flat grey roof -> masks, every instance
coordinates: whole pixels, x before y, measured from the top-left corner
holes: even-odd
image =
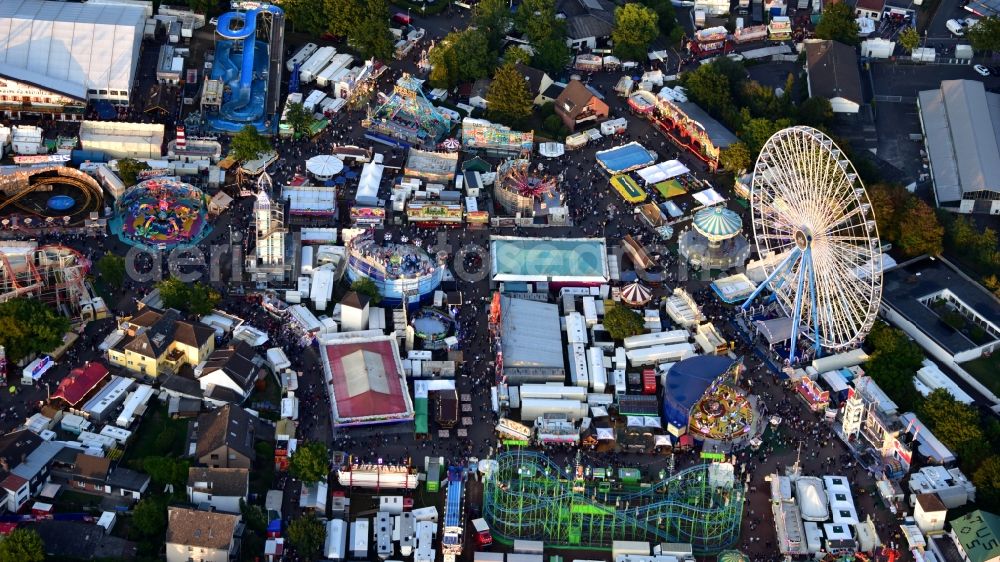
[[[986,92],[982,82],[970,80],[943,80],[940,89],[919,91],[918,101],[938,203],[958,202],[967,194],[982,191],[1000,191],[1000,145],[996,136],[1000,128],[1000,95]]]
[[[922,303],[920,299],[947,289],[985,319],[1000,327],[1000,303],[982,287],[966,278],[946,262],[940,259],[923,258],[914,262],[905,263],[884,272],[883,281],[883,302],[904,316],[943,348],[953,355],[979,346],[957,331],[945,324],[936,313]]]
[[[674,104],[681,108],[687,116],[698,123],[705,129],[706,133],[714,146],[721,149],[738,142],[737,137],[723,125],[711,116],[696,104],[692,102],[677,102]]]
[[[535,367],[564,368],[564,364],[559,311],[559,305],[511,297],[503,295],[501,299],[502,348],[504,368]]]

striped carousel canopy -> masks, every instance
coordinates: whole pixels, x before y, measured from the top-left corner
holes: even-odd
[[[738,214],[721,205],[699,210],[694,216],[693,225],[696,230],[710,240],[724,240],[737,235],[742,230],[742,220]]]
[[[652,296],[651,290],[637,281],[622,287],[621,296],[624,303],[629,306],[641,306],[647,303],[651,300]]]
[[[737,550],[727,550],[722,552],[718,555],[717,562],[749,562],[749,557]]]

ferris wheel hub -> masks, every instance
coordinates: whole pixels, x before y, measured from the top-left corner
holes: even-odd
[[[802,227],[795,231],[793,235],[794,241],[799,250],[806,250],[811,243],[813,239],[811,231],[808,227]]]

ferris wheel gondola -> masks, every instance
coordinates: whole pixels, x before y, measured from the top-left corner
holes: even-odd
[[[791,321],[789,362],[794,362],[799,335],[811,340],[818,356],[824,350],[837,352],[859,345],[874,324],[882,293],[882,274],[881,249],[871,204],[855,168],[832,140],[812,127],[796,126],[776,132],[765,144],[756,163],[751,184],[750,198],[754,235],[759,256],[765,263],[767,278],[742,306],[746,310],[765,288],[769,289],[778,307]]]

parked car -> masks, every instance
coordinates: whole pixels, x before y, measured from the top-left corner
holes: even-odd
[[[978,64],[973,67],[975,71],[979,74],[984,77],[990,76],[991,72],[988,68],[980,64]]]
[[[964,35],[965,28],[963,23],[955,19],[951,19],[946,22],[946,27],[953,35],[960,36]]]

